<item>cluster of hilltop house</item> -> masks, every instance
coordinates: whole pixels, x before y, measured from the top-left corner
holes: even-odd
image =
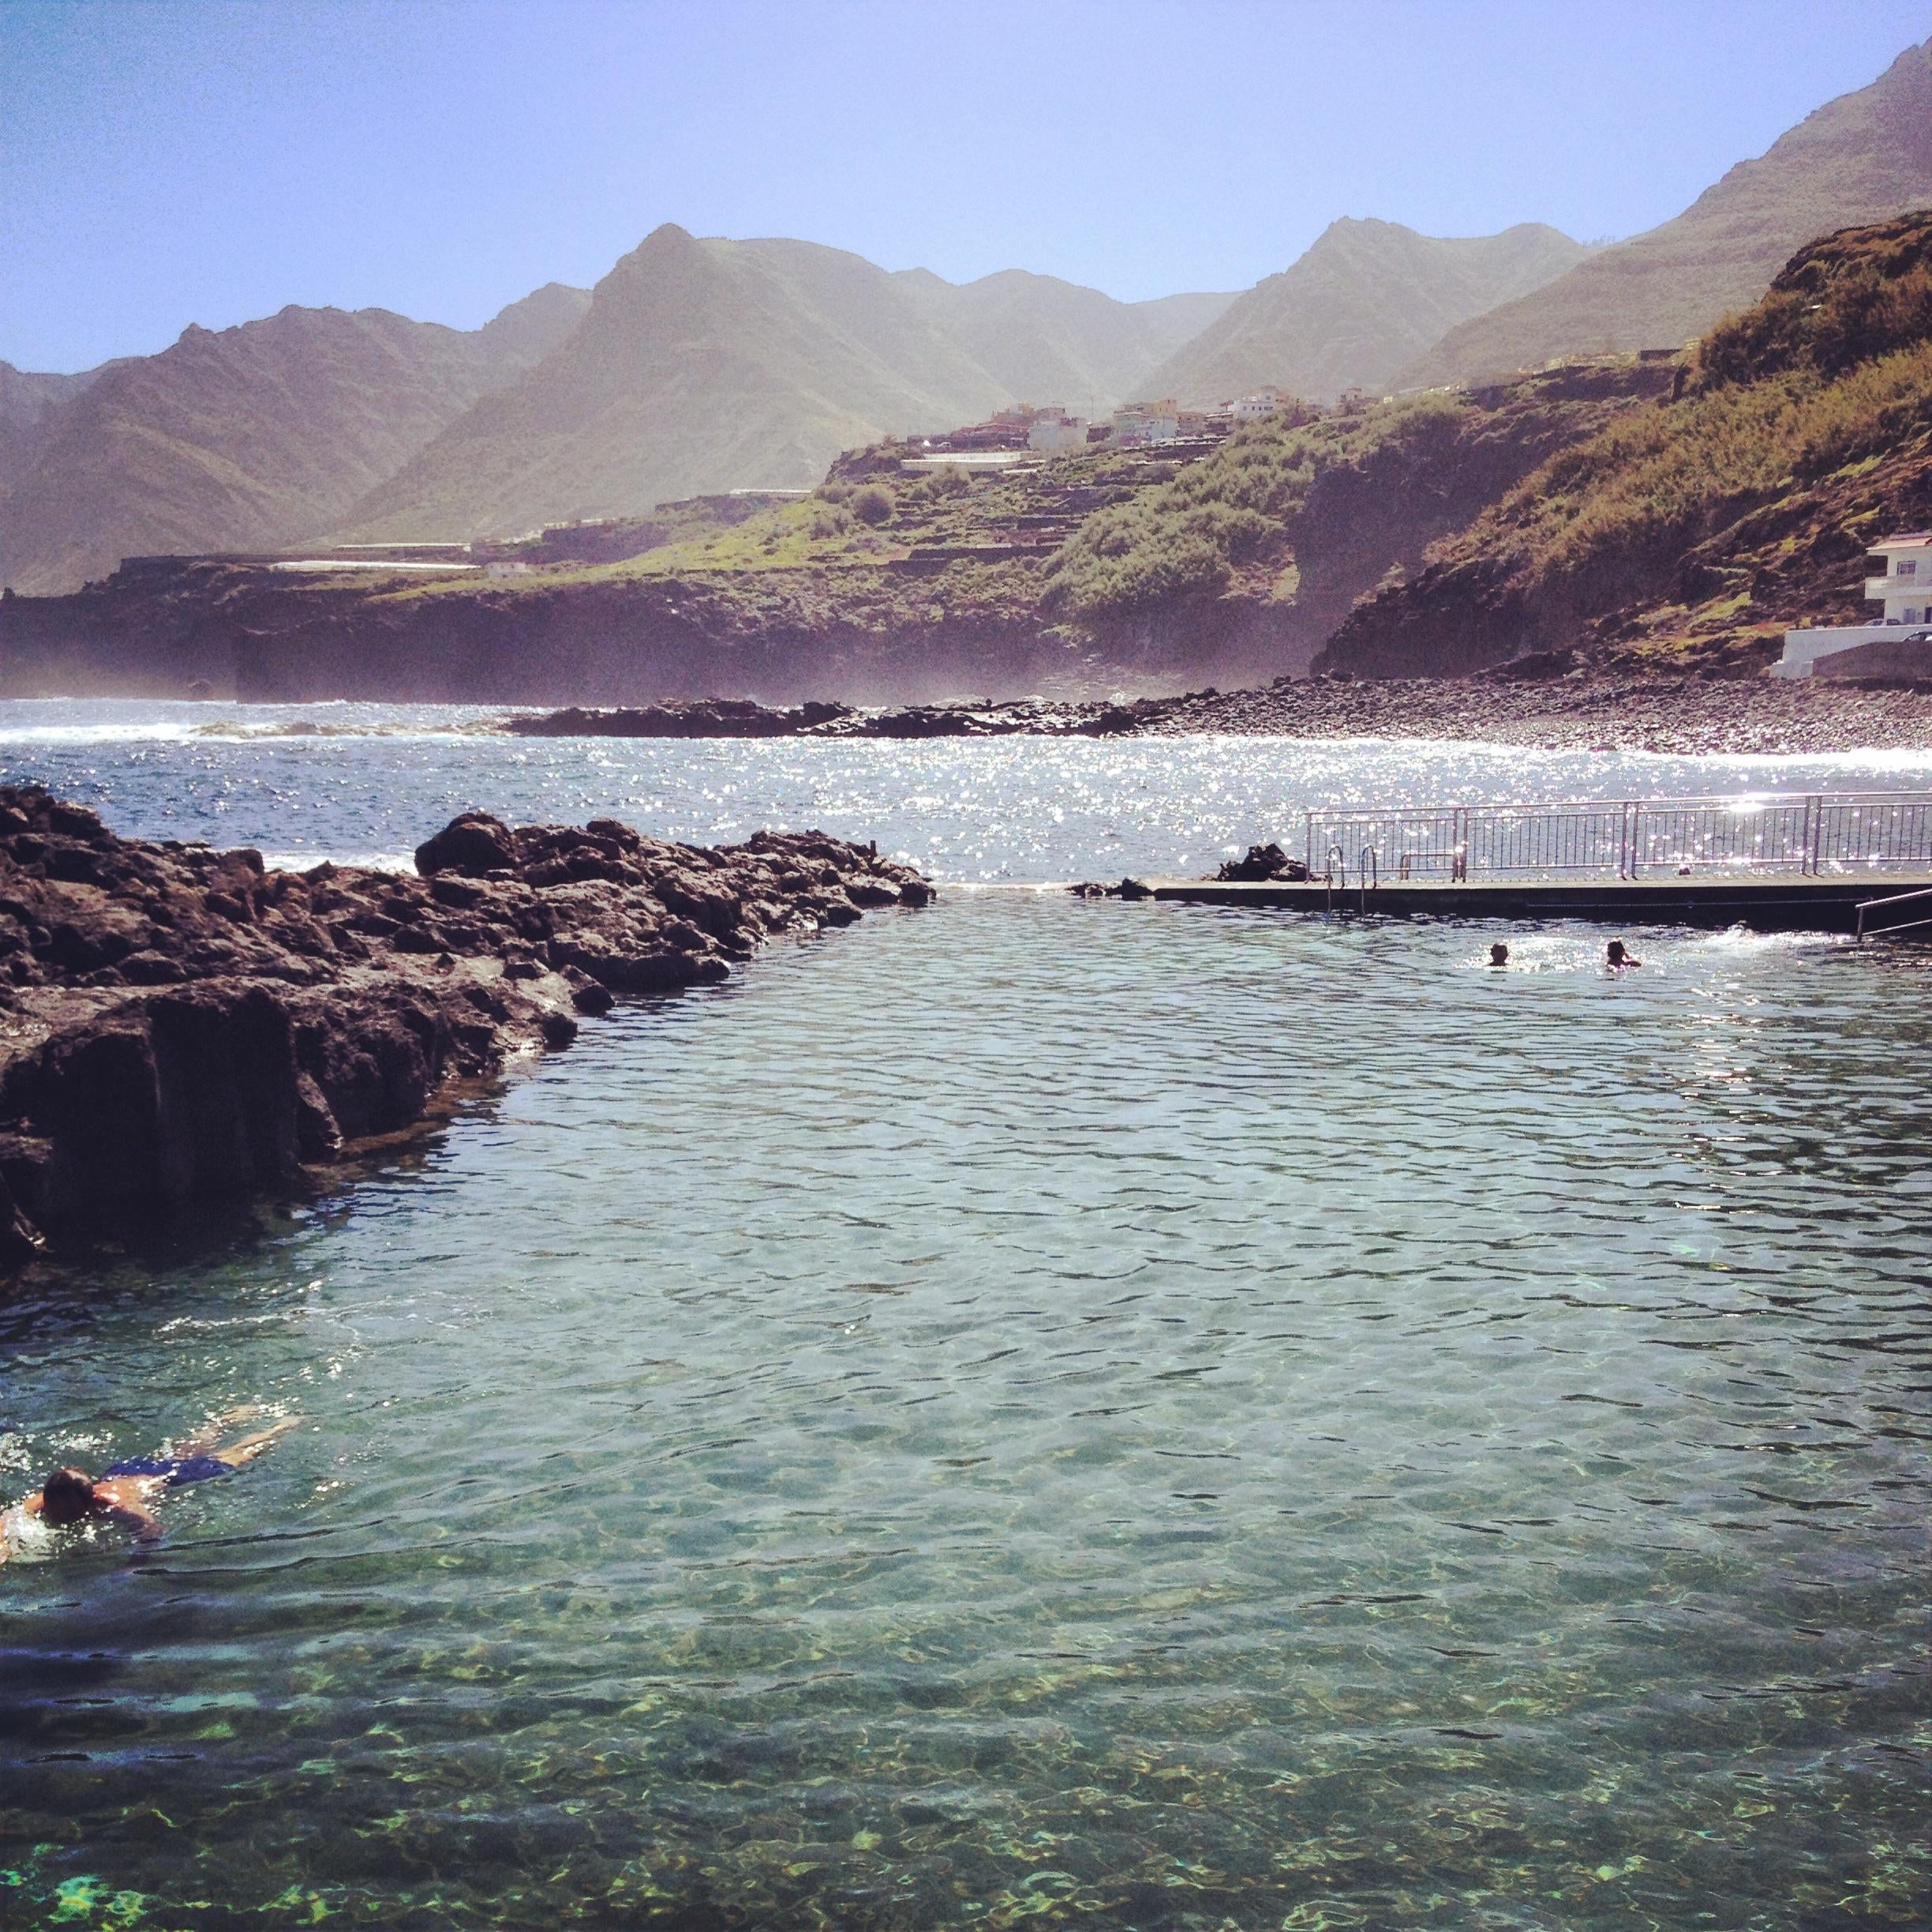
[[[1783,654],[1771,668],[1773,675],[1786,678],[1921,676],[1932,675],[1932,532],[1904,532],[1879,539],[1866,546],[1872,556],[1863,592],[1881,608],[1863,624],[1800,628],[1785,632]]]
[[[1123,447],[1167,444],[1216,443],[1245,423],[1286,414],[1291,421],[1306,421],[1322,413],[1316,406],[1270,384],[1211,409],[1184,409],[1171,397],[1122,404],[1108,417],[1088,417],[1059,405],[1022,405],[998,411],[984,421],[934,435],[912,436],[907,440],[925,457],[1025,451],[1048,455],[1077,453],[1094,447]],[[1365,406],[1367,399],[1360,391],[1350,391],[1333,406],[1342,412]]]

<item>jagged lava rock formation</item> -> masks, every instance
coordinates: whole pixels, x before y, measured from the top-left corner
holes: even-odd
[[[17,1264],[42,1249],[47,1234],[106,1229],[200,1198],[269,1191],[421,1118],[449,1080],[492,1072],[516,1054],[570,1043],[581,1014],[608,1012],[614,998],[717,980],[771,935],[852,923],[868,907],[925,905],[934,890],[916,871],[820,833],[759,833],[741,845],[709,849],[651,839],[613,821],[513,829],[485,814],[463,814],[417,849],[417,877],[323,864],[302,873],[266,870],[257,852],[120,839],[91,811],[30,787],[0,787],[0,1263]]]

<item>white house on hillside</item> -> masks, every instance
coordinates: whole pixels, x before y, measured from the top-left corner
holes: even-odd
[[[1932,623],[1932,533],[1909,533],[1886,538],[1872,545],[1872,552],[1884,567],[1878,575],[1866,578],[1864,589],[1866,599],[1883,602],[1883,623],[1918,625]]]
[[[1881,607],[1869,622],[1860,625],[1799,629],[1786,632],[1782,657],[1770,667],[1773,675],[1789,678],[1810,676],[1823,661],[1867,645],[1900,642],[1902,632],[1932,627],[1932,532],[1908,532],[1885,537],[1868,546],[1878,569],[1864,582],[1864,596]]]
[[[1125,405],[1115,412],[1112,440],[1119,444],[1151,444],[1176,440],[1180,433],[1178,406],[1171,399],[1163,399],[1155,402]]]
[[[1264,385],[1253,393],[1235,400],[1227,407],[1237,424],[1244,424],[1264,419],[1279,413],[1286,406],[1288,399],[1278,386]]]
[[[1043,410],[1035,416],[1028,428],[1028,444],[1030,450],[1050,453],[1085,450],[1088,442],[1088,421],[1084,417],[1071,416],[1059,410]]]

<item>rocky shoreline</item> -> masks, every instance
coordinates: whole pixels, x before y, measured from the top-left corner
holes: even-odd
[[[615,822],[512,829],[483,814],[463,814],[417,848],[414,877],[324,863],[303,873],[267,870],[257,852],[120,839],[92,812],[25,785],[0,788],[0,1265],[18,1266],[62,1235],[98,1234],[201,1200],[279,1190],[422,1119],[452,1080],[495,1072],[515,1055],[569,1044],[583,1015],[607,1013],[616,998],[717,981],[772,936],[851,923],[871,907],[926,905],[934,889],[917,871],[821,833],[760,833],[739,845],[706,849],[648,838]]]
[[[1503,670],[1462,679],[1351,680],[1327,677],[1286,680],[1257,690],[1193,695],[1172,702],[1142,729],[1153,735],[1219,733],[1324,739],[1376,737],[1489,742],[1558,751],[1633,750],[1679,756],[1828,754],[1855,751],[1932,747],[1932,688],[1854,683],[1840,680],[1615,675],[1592,670],[1530,677]]]
[[[1087,736],[1219,735],[1485,741],[1551,750],[1635,750],[1676,755],[1811,754],[1932,747],[1932,687],[1836,681],[1623,675],[1565,668],[1542,661],[1463,679],[1285,679],[1259,688],[1102,702],[991,699],[869,710],[826,702],[772,709],[747,700],[713,700],[608,710],[578,708],[505,718],[500,728],[524,736],[874,738],[900,739],[1017,736]]]

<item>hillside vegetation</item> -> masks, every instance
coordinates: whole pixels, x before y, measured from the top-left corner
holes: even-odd
[[[304,578],[213,567],[125,579],[68,600],[15,599],[0,620],[15,689],[178,688],[191,680],[258,696],[454,697],[469,701],[640,703],[679,696],[891,702],[1035,691],[1101,697],[1247,682],[1311,668],[1378,676],[1459,674],[1530,653],[1519,674],[1556,668],[1546,653],[1574,653],[1617,668],[1739,672],[1760,666],[1792,623],[1861,616],[1859,556],[1887,528],[1932,523],[1932,212],[1832,233],[1797,251],[1762,298],[1683,354],[1607,358],[1477,388],[1439,391],[1326,414],[1287,411],[1208,445],[1090,449],[998,470],[920,474],[908,444],[886,441],[848,451],[809,492],[784,499],[717,496],[507,546],[536,569],[511,577]],[[111,372],[64,411],[116,384]]]
[[[1713,331],[1697,346],[1675,398],[1623,418],[1544,463],[1462,531],[1431,550],[1424,575],[1357,611],[1327,650],[1325,665],[1376,674],[1462,670],[1525,650],[1589,645],[1615,656],[1743,667],[1763,661],[1778,632],[1804,618],[1854,622],[1862,612],[1857,559],[1881,526],[1922,523],[1932,511],[1927,455],[1932,431],[1932,214],[1919,214],[1829,236],[1799,252],[1754,307]]]
[[[249,551],[335,541],[512,541],[545,523],[651,519],[655,505],[705,494],[811,489],[841,450],[957,427],[1005,404],[1058,402],[1093,412],[1139,395],[1214,404],[1270,383],[1320,402],[1348,388],[1402,392],[1658,344],[1670,353],[1760,294],[1780,264],[1809,236],[1904,212],[1932,200],[1932,47],[1912,47],[1870,87],[1828,104],[1650,235],[1593,253],[1540,223],[1484,238],[1433,238],[1386,220],[1338,220],[1296,261],[1241,295],[1185,294],[1131,304],[1048,276],[1010,270],[957,286],[921,269],[890,273],[847,252],[795,240],[698,238],[672,225],[658,229],[590,292],[550,286],[472,332],[381,314],[298,309],[216,334],[193,328],[163,354],[110,364],[87,378],[0,370],[0,567],[9,587],[47,594],[74,588],[129,554]],[[1204,507],[1190,537],[1130,597],[1106,600],[1106,622],[1146,627],[1211,590],[1218,556],[1234,566],[1211,617],[1260,625],[1300,664],[1331,602],[1254,601],[1243,571],[1269,544],[1260,528]],[[1391,531],[1398,562],[1428,519],[1421,497],[1388,518],[1371,504],[1368,539],[1331,530],[1321,541],[1354,560],[1327,582],[1360,590],[1358,564]],[[1486,475],[1442,481],[1458,509],[1485,500]]]
[[[1460,528],[1556,450],[1589,436],[1669,385],[1671,370],[1629,360],[1599,368],[1556,372],[1473,394],[1440,391],[1304,422],[1285,414],[1251,425],[1164,485],[1088,517],[1047,566],[1045,596],[1049,611],[1091,631],[1133,620],[1180,629],[1193,623],[1241,621],[1273,638],[1282,668],[1301,668],[1359,598],[1416,567],[1430,542]]]

